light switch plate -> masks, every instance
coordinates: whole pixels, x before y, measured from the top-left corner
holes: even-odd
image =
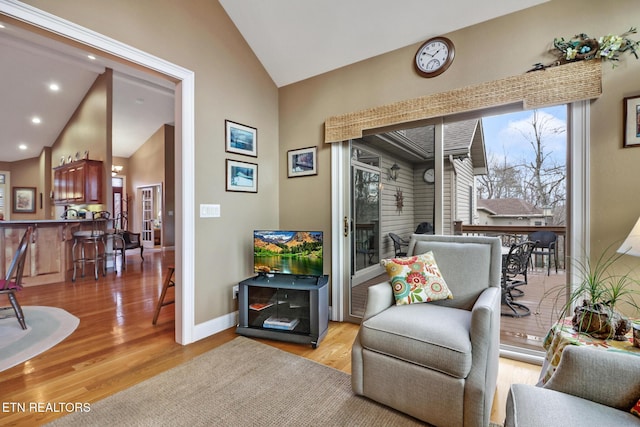
[[[220,205],[218,204],[201,204],[200,207],[200,217],[203,218],[207,218],[220,217],[221,213],[220,212]]]

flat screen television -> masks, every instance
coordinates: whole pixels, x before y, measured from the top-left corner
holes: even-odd
[[[323,233],[319,231],[260,230],[254,230],[254,272],[261,274],[284,274],[319,277],[323,275]]]

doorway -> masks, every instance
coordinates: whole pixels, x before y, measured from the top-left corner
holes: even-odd
[[[383,270],[379,265],[381,254],[380,220],[381,216],[381,185],[380,156],[358,145],[354,144],[351,148],[351,187],[350,207],[351,213],[350,266],[351,288],[350,286],[351,314],[362,315],[362,308],[364,301],[364,295],[360,292],[355,292],[354,289],[362,289],[361,285],[366,281],[381,274]]]
[[[141,221],[140,227],[141,233],[141,241],[144,248],[152,248],[162,245],[162,207],[163,203],[162,196],[162,186],[159,184],[151,186],[143,187],[139,188]]]
[[[103,51],[107,56],[120,58],[128,64],[136,64],[136,69],[150,70],[168,80],[175,81],[176,99],[176,139],[175,143],[176,175],[181,176],[180,186],[176,188],[176,208],[182,212],[176,221],[176,272],[180,285],[176,287],[175,341],[181,344],[188,344],[196,340],[195,320],[195,195],[192,190],[195,186],[195,177],[193,173],[180,174],[182,170],[195,171],[195,76],[194,72],[75,24],[69,22],[54,15],[44,14],[38,9],[28,5],[0,3],[0,14],[39,29],[47,39],[59,40],[60,36],[73,40],[83,46],[92,46],[93,50]]]

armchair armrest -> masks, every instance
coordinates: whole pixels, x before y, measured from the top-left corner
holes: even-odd
[[[500,311],[501,289],[496,287],[489,287],[482,292],[472,308],[472,315],[470,331],[471,337],[487,337],[490,329],[484,329],[491,327],[491,322],[499,319]]]
[[[564,348],[559,365],[552,376],[543,387],[579,397],[615,408],[627,411],[634,405],[640,395],[640,357],[616,352],[611,352],[580,346],[569,345]]]
[[[381,312],[391,306],[395,303],[392,287],[388,281],[368,287],[368,291],[365,312],[362,321],[364,321],[373,316]]]
[[[473,351],[473,364],[478,367],[472,371],[477,374],[488,370],[497,372],[499,360],[500,330],[500,315],[501,293],[500,288],[494,287],[489,287],[482,292],[472,308],[471,313],[470,335]],[[479,365],[484,365],[486,369],[479,369]]]

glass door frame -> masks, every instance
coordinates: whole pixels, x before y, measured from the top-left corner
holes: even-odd
[[[567,248],[568,255],[576,261],[569,264],[567,270],[567,283],[573,283],[573,278],[579,276],[577,266],[589,258],[590,235],[590,100],[568,103],[567,125],[569,141],[567,170],[568,180],[567,194],[569,202],[567,216],[568,235]],[[358,323],[362,320],[349,314],[349,300],[347,292],[350,282],[348,263],[350,254],[348,241],[349,233],[348,212],[349,196],[348,185],[350,181],[350,156],[349,141],[331,143],[331,166],[332,182],[331,191],[332,213],[332,274],[331,321],[348,321]],[[501,347],[501,355],[526,361],[540,362],[540,355],[523,352],[518,348],[505,348]],[[442,160],[438,161],[436,155],[436,175],[442,167]],[[436,200],[442,198],[442,189],[436,189]],[[441,206],[437,211],[436,216],[441,215]],[[479,114],[490,114],[490,109]]]

